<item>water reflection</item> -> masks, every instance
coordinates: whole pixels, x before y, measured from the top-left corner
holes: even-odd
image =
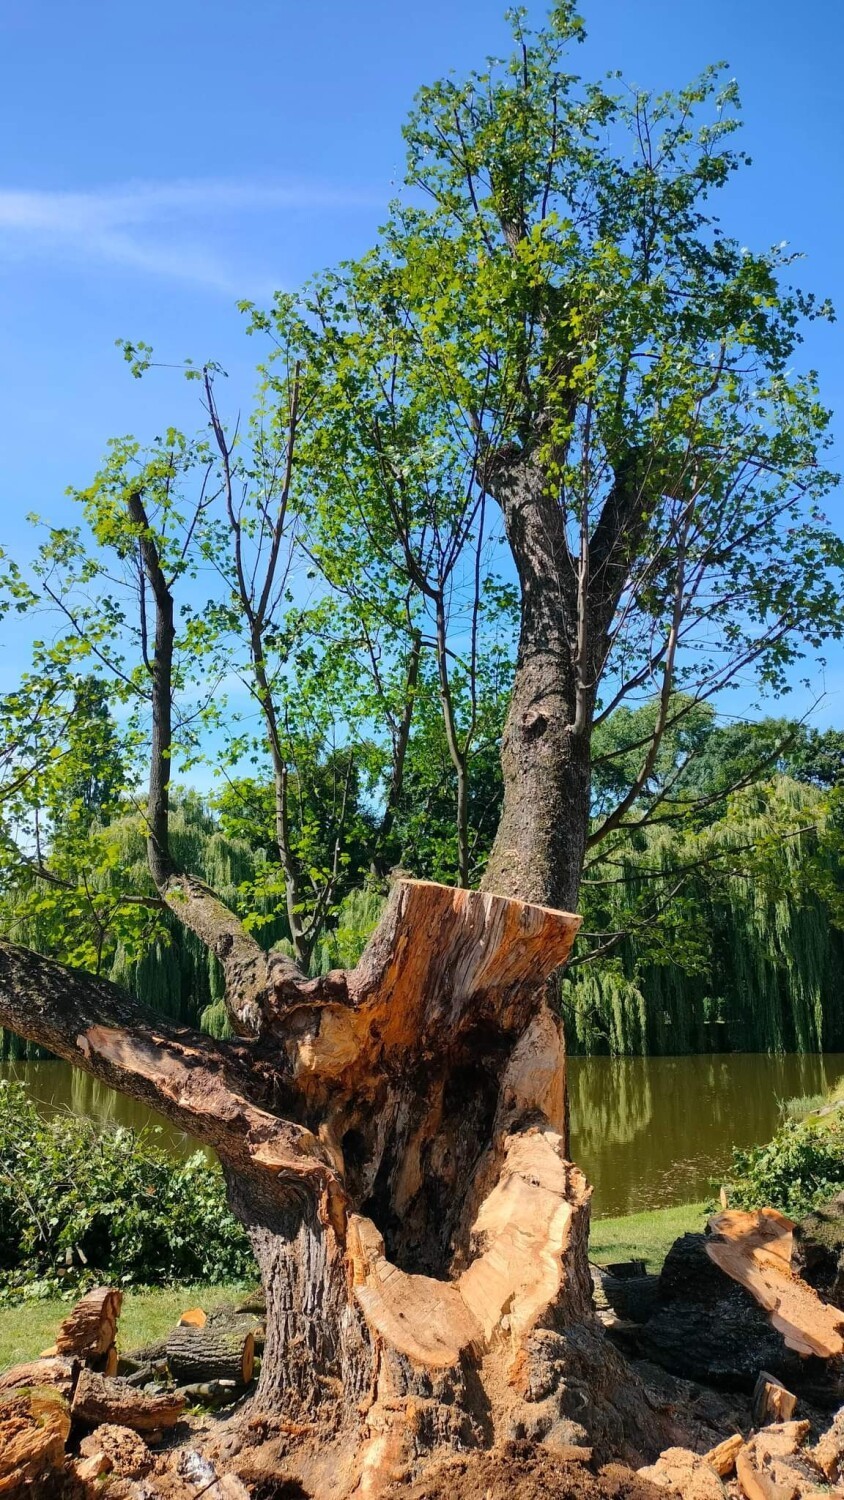
[[[23,1082],[37,1106],[46,1114],[65,1112],[114,1126],[126,1126],[140,1132],[155,1131],[155,1142],[175,1155],[186,1156],[199,1149],[196,1141],[149,1108],[110,1089],[98,1080],[66,1063],[51,1061],[17,1062],[0,1064],[0,1078]]]
[[[844,1054],[777,1056],[758,1054],[722,1054],[655,1058],[571,1058],[569,1064],[573,1155],[595,1185],[594,1208],[595,1215],[621,1214],[709,1197],[711,1181],[725,1174],[733,1145],[746,1148],[767,1141],[781,1121],[781,1100],[822,1093],[844,1073]]]
[[[767,1141],[781,1121],[781,1100],[824,1092],[844,1074],[844,1054],[777,1056],[757,1054],[721,1054],[701,1056],[614,1059],[573,1057],[569,1062],[573,1155],[595,1186],[593,1206],[596,1215],[621,1214],[706,1198],[727,1169],[732,1146],[746,1147]],[[193,1140],[147,1107],[118,1094],[68,1064],[56,1062],[0,1063],[0,1077],[23,1080],[39,1107],[46,1112],[65,1111],[137,1130],[158,1130],[158,1142],[180,1157],[198,1148]]]

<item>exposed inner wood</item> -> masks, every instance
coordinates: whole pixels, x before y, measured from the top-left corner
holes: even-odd
[[[773,1209],[766,1208],[757,1212],[723,1211],[708,1221],[711,1233],[706,1243],[707,1255],[727,1274],[746,1288],[768,1315],[773,1326],[781,1332],[787,1346],[803,1356],[835,1357],[844,1354],[844,1313],[822,1301],[814,1289],[791,1272],[793,1222]]]
[[[55,1345],[57,1353],[75,1355],[89,1363],[101,1356],[106,1358],[115,1344],[119,1317],[124,1295],[118,1290],[107,1287],[95,1287],[81,1298],[59,1326]]]
[[[568,956],[579,922],[571,915],[491,894],[405,880],[395,885],[381,922],[356,968],[308,979],[280,954],[267,957],[270,990],[260,998],[259,1035],[252,1041],[217,1042],[138,1011],[117,991],[0,944],[0,1018],[117,1088],[140,1098],[218,1150],[233,1209],[249,1229],[267,1297],[266,1337],[255,1407],[305,1434],[323,1424],[349,1444],[340,1473],[317,1442],[284,1447],[286,1468],[310,1495],[377,1496],[398,1472],[412,1473],[429,1451],[487,1445],[513,1431],[538,1429],[559,1446],[587,1443],[587,1430],[565,1416],[566,1328],[582,1326],[574,1378],[582,1386],[590,1359],[607,1388],[619,1378],[594,1322],[586,1249],[590,1188],[564,1152],[564,1057],[559,1023],[546,1004],[545,980]],[[138,1427],[137,1391],[83,1371],[73,1405],[79,1417]],[[220,1334],[212,1319],[205,1327],[181,1326],[170,1340],[173,1373],[188,1382],[212,1373],[206,1346]],[[223,1351],[244,1377],[244,1334]]]
[[[33,1387],[53,1387],[65,1398],[71,1397],[81,1365],[76,1357],[52,1356],[16,1365],[0,1373],[0,1394]]]
[[[70,1430],[71,1420],[67,1403],[57,1390],[35,1389],[7,1394],[0,1399],[0,1495],[16,1500],[30,1492],[30,1486],[64,1464],[65,1444]]]
[[[540,1313],[554,1301],[561,1287],[570,1220],[575,1207],[585,1201],[589,1193],[582,1175],[561,1157],[562,1138],[549,1130],[532,1129],[505,1141],[503,1171],[471,1227],[478,1254],[453,1283],[404,1273],[385,1259],[383,1241],[372,1221],[356,1216],[350,1221],[349,1247],[355,1296],[370,1325],[397,1350],[412,1359],[435,1368],[454,1366],[466,1351],[484,1352],[499,1333],[516,1343],[534,1324]]]

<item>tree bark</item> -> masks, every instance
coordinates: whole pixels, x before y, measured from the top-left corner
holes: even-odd
[[[594,702],[593,632],[585,636],[586,660],[578,661],[578,564],[570,553],[558,504],[546,491],[544,476],[537,465],[519,458],[499,463],[491,486],[500,505],[522,589],[519,644],[512,694],[502,739],[501,756],[504,790],[503,810],[482,888],[572,911],[576,906],[589,822],[591,718]]]
[[[252,1379],[254,1362],[255,1342],[252,1330],[220,1327],[210,1323],[202,1327],[178,1326],[168,1337],[166,1347],[167,1360],[172,1375],[181,1385],[214,1380],[234,1380],[241,1385],[248,1385]]]
[[[94,1427],[104,1424],[126,1427],[140,1433],[152,1433],[175,1426],[185,1409],[186,1401],[184,1396],[169,1392],[151,1393],[138,1390],[123,1380],[108,1377],[85,1368],[81,1372],[76,1385],[71,1406],[71,1414],[74,1421]]]

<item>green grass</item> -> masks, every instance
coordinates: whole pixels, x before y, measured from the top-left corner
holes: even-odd
[[[598,1219],[593,1223],[590,1238],[590,1258],[598,1264],[635,1258],[645,1259],[650,1270],[658,1270],[673,1241],[687,1230],[699,1231],[704,1227],[706,1204],[694,1203],[622,1217]],[[181,1313],[189,1306],[201,1305],[206,1311],[237,1299],[242,1290],[236,1287],[196,1285],[126,1293],[121,1316],[118,1343],[124,1352],[162,1338],[175,1326]],[[68,1302],[53,1300],[0,1307],[0,1370],[35,1357],[54,1342],[58,1326],[70,1307]]]
[[[621,1217],[598,1219],[592,1223],[590,1235],[590,1258],[599,1265],[636,1258],[645,1259],[649,1271],[658,1271],[673,1241],[687,1231],[703,1231],[707,1207],[706,1203],[693,1203]]]
[[[222,1303],[236,1301],[243,1293],[241,1287],[205,1285],[174,1287],[125,1294],[118,1335],[118,1347],[125,1352],[163,1338],[176,1324],[182,1312],[189,1307],[200,1305],[208,1312]],[[66,1315],[72,1303],[59,1300],[0,1306],[0,1369],[38,1357],[43,1350],[53,1344],[59,1324]]]

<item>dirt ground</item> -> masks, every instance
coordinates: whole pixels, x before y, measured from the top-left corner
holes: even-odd
[[[415,1484],[397,1486],[389,1492],[389,1500],[665,1500],[665,1492],[621,1465],[607,1465],[596,1473],[581,1462],[567,1462],[549,1452],[527,1444],[511,1444],[502,1449],[454,1459],[440,1465]]]

